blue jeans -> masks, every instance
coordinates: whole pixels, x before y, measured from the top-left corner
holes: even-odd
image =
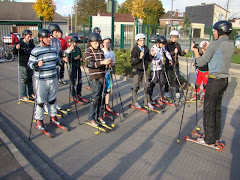
[[[22,66],[19,66],[20,82],[19,86],[20,88],[20,96],[21,98],[25,96],[27,96],[27,90],[26,90],[28,87],[28,94],[30,97],[33,93],[33,89],[32,80],[33,71],[30,68]]]
[[[89,111],[88,120],[96,120],[97,118],[98,117],[102,117],[103,115],[103,107],[105,100],[104,96],[102,101],[102,97],[103,91],[104,78],[99,78],[101,79],[95,79],[90,81],[92,93],[91,102],[89,107]],[[102,106],[101,104],[102,102]],[[97,114],[97,117],[96,116]]]

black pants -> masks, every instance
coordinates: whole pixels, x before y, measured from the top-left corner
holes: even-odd
[[[71,92],[72,96],[80,95],[82,90],[82,74],[80,66],[79,67],[75,66],[72,66],[71,68],[71,72],[70,76],[71,80]],[[75,90],[75,87],[76,82],[77,80],[77,86]]]
[[[150,86],[149,89],[149,95],[151,100],[152,98],[153,90],[155,86],[156,85],[157,85],[159,92],[158,94],[160,98],[161,97],[163,96],[163,92],[162,88],[163,90],[164,80],[162,70],[157,70],[159,71],[151,71],[149,77]]]
[[[165,66],[165,70],[167,74],[169,82],[171,87],[174,87],[175,85],[176,91],[177,92],[179,92],[179,86],[176,76],[177,75],[179,78],[179,64],[176,64],[176,68],[175,66],[176,69],[174,70],[172,66]],[[165,92],[169,92],[169,86],[167,81],[166,79],[165,88]],[[175,72],[174,71],[176,71],[176,75],[175,76]]]
[[[208,83],[206,87],[205,99],[204,104],[203,119],[203,123],[205,134],[205,142],[209,144],[215,144],[217,139],[218,140],[220,139],[221,129],[221,107],[222,99],[223,95],[227,88],[228,84],[228,78],[217,79],[209,78]]]
[[[60,64],[60,79],[64,78],[64,62],[61,66]]]

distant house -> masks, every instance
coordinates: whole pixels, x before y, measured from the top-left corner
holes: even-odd
[[[114,34],[116,39],[120,39],[121,29],[121,24],[126,25],[131,25],[129,26],[124,26],[124,32],[127,33],[128,31],[130,36],[133,29],[134,20],[131,14],[126,14],[114,13]],[[92,27],[100,27],[101,29],[101,33],[102,37],[109,36],[111,37],[111,24],[112,20],[111,13],[98,13],[97,16],[92,16]],[[143,22],[142,19],[138,19],[139,26]]]
[[[170,25],[172,20],[172,25],[175,26],[181,26],[184,21],[185,17],[185,12],[181,12],[178,10],[175,11],[169,11],[162,16],[159,20],[160,22],[160,26],[164,26],[165,27],[166,25]]]
[[[187,6],[185,10],[186,14],[190,19],[191,23],[198,23],[205,24],[205,28],[209,28],[216,22],[220,20],[223,20],[228,19],[228,16],[230,12],[218,5],[214,3],[212,4],[208,4],[202,3],[201,5],[189,6]]]
[[[232,24],[233,28],[240,28],[240,18],[234,18],[230,20],[229,20]]]
[[[8,2],[0,1],[0,38],[2,39],[3,36],[10,34],[10,32],[18,33],[22,33],[23,29],[28,29],[32,31],[33,35],[34,38],[35,36],[36,38],[38,29],[42,28],[42,22],[39,17],[38,18],[36,14],[32,7],[34,3],[16,2]],[[57,23],[60,27],[62,29],[63,33],[64,34],[68,33],[68,20],[67,20],[62,16],[57,13],[55,13],[53,23]],[[46,26],[47,28],[50,23],[51,22],[46,22]]]

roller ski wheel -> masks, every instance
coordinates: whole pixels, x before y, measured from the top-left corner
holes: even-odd
[[[220,152],[224,149],[222,145],[220,143],[214,144],[208,144],[204,142],[202,142],[198,140],[189,138],[189,136],[184,136],[184,138],[183,138],[185,142],[191,142],[205,146],[216,150],[216,151]]]
[[[143,112],[148,114],[148,111],[142,108],[137,108],[137,107],[133,105],[129,105],[129,107]]]
[[[100,125],[95,124],[97,125],[94,125],[90,122],[89,121],[85,121],[85,125],[86,124],[90,126],[99,130],[100,131],[105,132],[107,131],[103,128],[101,127],[98,126]],[[99,134],[101,132],[97,133]],[[95,133],[96,135],[96,132]]]
[[[62,125],[57,118],[58,117],[50,117],[50,123],[61,129],[63,129],[63,130],[68,132],[68,128]]]

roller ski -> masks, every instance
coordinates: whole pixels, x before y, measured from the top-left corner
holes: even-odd
[[[82,102],[89,103],[89,101],[81,96],[82,95],[78,95],[77,98],[78,100]]]
[[[200,134],[196,131],[194,130],[192,133],[192,137],[195,138],[203,138],[206,136],[204,134]],[[224,148],[223,149],[225,148],[225,144],[220,142],[215,143],[218,145],[220,145]]]
[[[177,105],[172,103],[172,99],[170,102],[168,101],[164,98],[160,100],[156,100],[155,103],[169,105],[170,106],[177,107]]]
[[[203,137],[202,139],[201,137],[196,139],[190,138],[188,136],[184,136],[184,141],[187,142],[191,142],[202,145],[207,147],[212,148],[220,152],[223,150],[223,146],[217,143],[215,144],[208,144],[204,141]]]
[[[153,105],[150,103],[148,105],[144,105],[143,107],[148,110],[151,111],[161,114],[164,112],[154,109]]]
[[[35,101],[35,99],[26,97],[22,97],[24,98],[20,98],[20,101],[30,103],[34,103]]]
[[[57,106],[56,109],[60,112],[66,115],[68,115],[70,111],[70,109],[64,110],[59,106]]]
[[[101,126],[106,128],[110,130],[114,130],[109,126],[108,126],[104,120],[102,119],[104,118],[98,118],[99,125],[101,125]]]
[[[36,128],[46,135],[50,138],[53,138],[54,137],[51,133],[47,131],[44,124],[42,120],[40,121],[41,120],[36,120],[36,123],[35,128]]]
[[[99,126],[94,120],[90,120],[92,121],[85,121],[85,125],[86,124],[90,126],[99,130],[99,131],[106,132],[106,130],[104,128],[100,127]],[[96,131],[95,134],[97,134]]]
[[[119,117],[121,117],[119,116],[123,117],[123,114],[121,113],[116,112],[108,105],[106,105],[105,108],[104,112],[106,113],[110,113],[115,115]]]
[[[64,129],[62,130],[68,131],[68,128],[62,125],[58,119],[57,117],[50,117],[50,123],[53,124],[59,128]]]
[[[152,101],[151,99],[151,104],[155,107],[157,107],[161,109],[165,108],[163,107],[163,103],[159,101],[155,100],[157,101]]]
[[[85,105],[86,103],[82,101],[75,97],[74,98],[70,98],[70,102],[71,101],[78,103],[82,105]]]
[[[105,117],[111,120],[113,120],[113,117],[109,116],[105,111],[103,114],[103,117]]]
[[[138,103],[130,105],[129,106],[129,107],[143,112],[148,114],[148,111],[147,110],[142,108]]]

